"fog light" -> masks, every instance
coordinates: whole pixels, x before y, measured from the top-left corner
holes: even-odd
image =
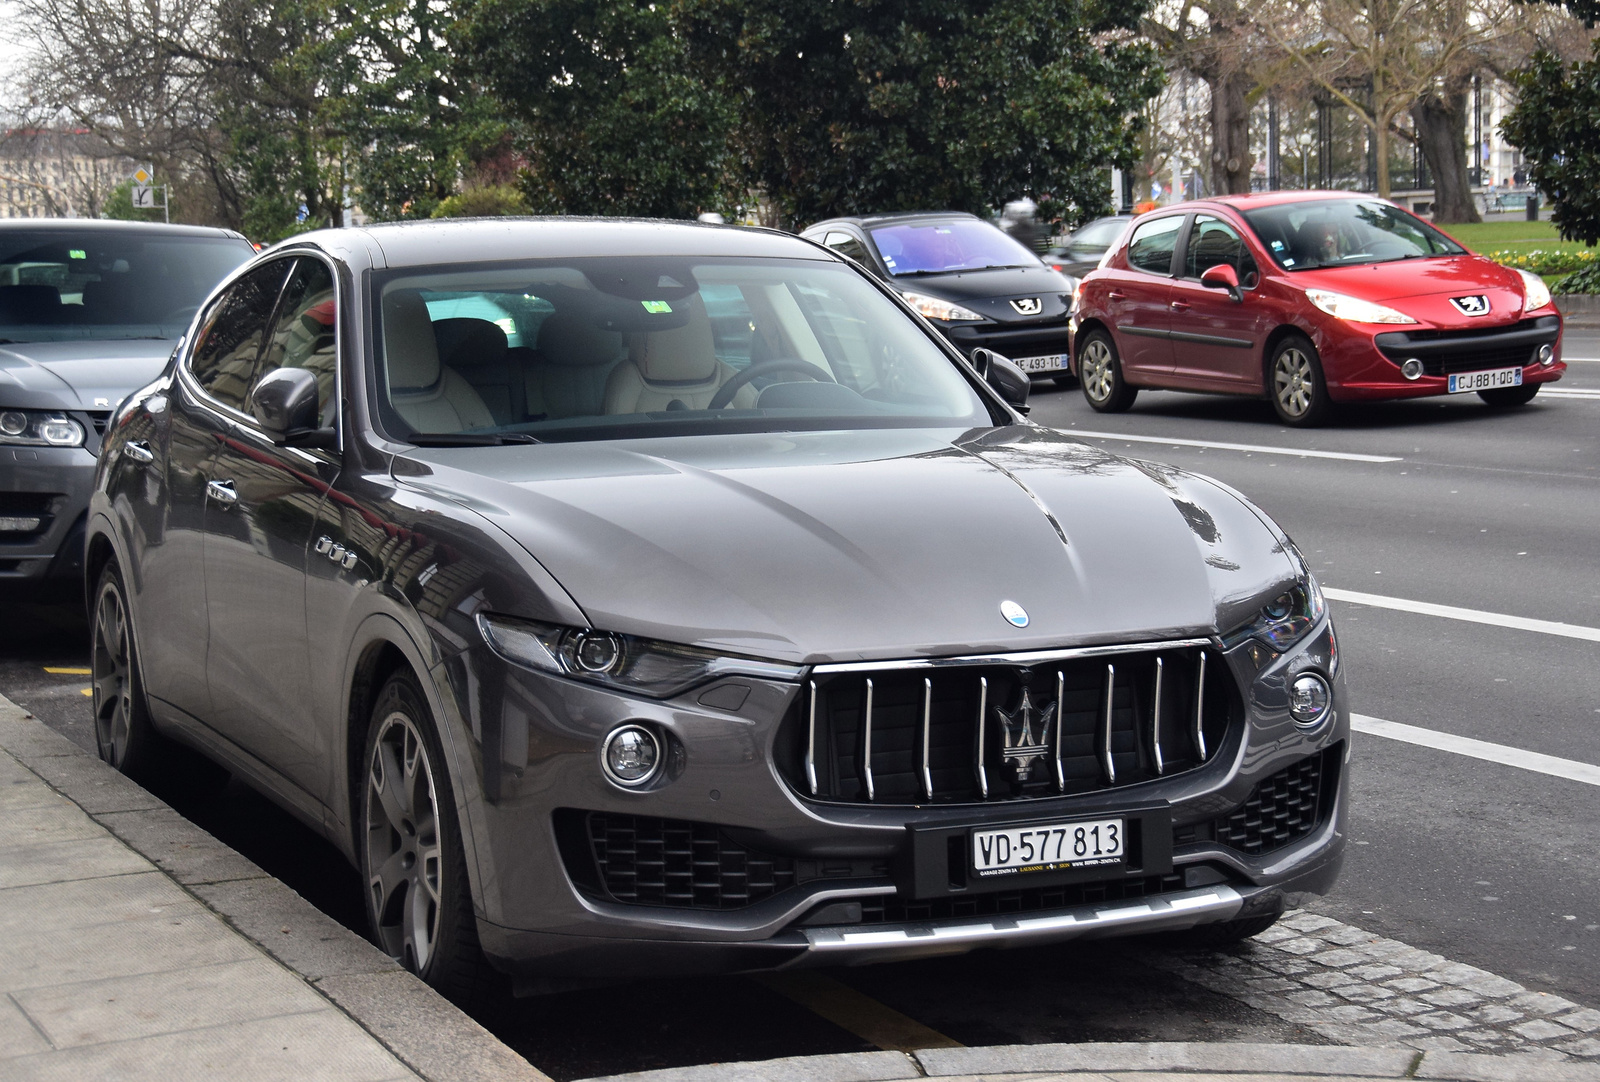
[[[1298,725],[1307,726],[1316,724],[1324,718],[1331,703],[1331,688],[1319,674],[1307,672],[1296,677],[1291,687],[1290,702],[1290,714]]]
[[[1423,362],[1418,358],[1413,357],[1405,360],[1401,366],[1402,375],[1408,380],[1414,381],[1420,378],[1424,373]]]
[[[613,731],[607,738],[602,748],[601,758],[603,767],[610,780],[626,788],[637,788],[648,783],[656,774],[662,759],[661,742],[654,732],[640,725],[625,725]]]
[[[42,524],[42,518],[35,516],[0,516],[0,533],[7,532],[31,532],[37,530]]]
[[[1537,352],[1537,360],[1540,365],[1546,367],[1552,366],[1555,361],[1553,346],[1549,344],[1545,344],[1540,346]]]
[[[22,435],[28,429],[28,419],[25,414],[13,411],[0,412],[0,433],[12,436]]]

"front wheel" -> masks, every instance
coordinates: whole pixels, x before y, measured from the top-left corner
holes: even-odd
[[[1490,406],[1496,408],[1507,408],[1521,406],[1531,401],[1538,394],[1540,384],[1524,384],[1519,386],[1477,391],[1478,396]]]
[[[438,738],[422,690],[409,671],[392,676],[381,689],[372,714],[364,759],[361,848],[369,923],[375,943],[393,959],[456,1002],[479,1000],[499,981],[484,959],[478,942],[461,832]]]
[[[1274,409],[1282,422],[1291,426],[1308,427],[1319,424],[1326,418],[1330,405],[1326,384],[1316,350],[1309,340],[1299,335],[1290,335],[1278,344],[1268,363],[1268,389]]]
[[[1113,413],[1126,411],[1133,404],[1139,389],[1128,385],[1124,379],[1114,342],[1104,330],[1097,329],[1089,333],[1079,351],[1077,369],[1083,394],[1090,407],[1099,412]]]
[[[145,777],[155,760],[158,737],[151,724],[140,679],[136,647],[123,580],[115,561],[104,568],[96,590],[91,629],[92,700],[97,749],[101,759],[126,775]]]

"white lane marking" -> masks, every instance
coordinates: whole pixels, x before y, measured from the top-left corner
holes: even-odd
[[[1560,359],[1566,362],[1600,363],[1600,358],[1582,357],[1576,357],[1564,355]]]
[[[1278,446],[1255,445],[1081,430],[1073,428],[1061,429],[1069,435],[1088,438],[1207,448],[1296,457],[1305,457],[1375,463],[1383,463],[1404,461],[1399,457],[1362,454],[1356,453],[1297,449]]]
[[[1439,617],[1596,642],[1600,642],[1600,628],[1589,627],[1398,598],[1328,587],[1324,587],[1323,592],[1326,597],[1338,601]]]
[[[1600,766],[1503,745],[1357,714],[1351,716],[1352,727],[1355,731],[1497,763],[1514,766],[1526,770],[1593,785],[1600,786]]]
[[[1545,396],[1566,397],[1588,399],[1600,399],[1600,389],[1576,388],[1544,388],[1540,393]]]

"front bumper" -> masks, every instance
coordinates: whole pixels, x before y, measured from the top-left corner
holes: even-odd
[[[1520,367],[1524,385],[1559,381],[1568,366],[1561,359],[1562,320],[1559,315],[1550,314],[1522,319],[1511,325],[1470,331],[1420,328],[1372,333],[1331,324],[1315,336],[1331,398],[1341,402],[1448,395],[1449,375],[1473,371]],[[1425,374],[1414,380],[1407,380],[1401,373],[1401,363],[1414,356],[1424,364]],[[1536,361],[1539,348],[1546,345],[1553,349],[1553,363],[1545,365]]]
[[[0,516],[40,519],[37,528],[0,533],[0,587],[76,583],[82,577],[84,519],[92,487],[96,460],[93,452],[86,448],[0,447]]]

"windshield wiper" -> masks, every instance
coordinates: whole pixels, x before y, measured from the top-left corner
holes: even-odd
[[[519,433],[413,433],[405,437],[405,440],[418,446],[433,447],[474,446],[492,446],[512,444],[535,444],[543,442],[530,435]]]

